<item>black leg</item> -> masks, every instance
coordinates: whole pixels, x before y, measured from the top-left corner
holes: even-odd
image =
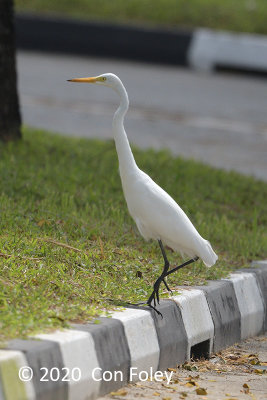
[[[199,258],[200,257],[196,257],[192,259],[191,259],[184,263],[174,268],[166,273],[166,277],[167,276],[175,272],[183,267],[192,263],[198,260]]]
[[[169,287],[165,279],[162,280],[166,288],[169,292],[173,292],[172,291]]]
[[[170,290],[164,278],[169,275],[186,266],[198,260],[200,258],[196,256],[195,258],[191,259],[169,271],[168,272],[169,267],[169,263],[164,249],[161,241],[159,241],[160,247],[161,248],[165,263],[163,272],[162,273],[160,277],[155,282],[153,291],[149,298],[147,302],[148,305],[151,306],[151,302],[154,301],[154,308],[153,306],[154,310],[156,306],[156,298],[158,303],[159,303],[159,291],[160,283],[163,282],[168,290]]]
[[[166,280],[164,279],[167,275],[167,274],[169,267],[169,262],[167,258],[165,250],[161,240],[158,240],[159,244],[164,260],[164,268],[161,277],[163,277],[162,281],[163,281],[164,284],[168,291],[171,291],[168,285],[167,284]]]
[[[152,293],[149,298],[147,302],[147,303],[150,307],[153,300],[154,302],[154,307],[156,307],[156,299],[159,304],[159,288],[162,281],[170,292],[170,289],[167,284],[167,283],[164,278],[168,275],[167,274],[169,267],[169,262],[166,255],[165,250],[164,248],[161,240],[158,240],[159,245],[163,256],[164,262],[164,266],[163,271],[159,278],[158,278],[154,284],[154,288]]]
[[[169,266],[169,261],[168,261],[164,247],[161,240],[158,240],[159,245],[164,259],[165,264],[164,266],[164,270],[167,264],[167,270]]]

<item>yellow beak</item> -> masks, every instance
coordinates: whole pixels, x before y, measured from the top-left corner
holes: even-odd
[[[97,77],[89,77],[85,78],[78,78],[67,80],[70,82],[88,83],[94,83],[98,80]]]

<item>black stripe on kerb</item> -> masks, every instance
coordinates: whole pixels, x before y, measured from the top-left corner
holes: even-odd
[[[169,367],[176,367],[177,365],[185,362],[187,353],[188,340],[181,314],[180,310],[174,301],[170,300],[161,300],[160,305],[157,305],[157,310],[161,312],[162,316],[158,315],[155,311],[151,310],[151,314],[154,321],[159,343],[160,353],[159,364],[158,369],[162,371],[167,369]]]
[[[99,362],[99,366],[103,371],[110,371],[113,373],[116,371],[121,371],[122,373],[123,380],[118,379],[117,381],[106,381],[102,380],[99,394],[102,395],[126,385],[129,379],[129,373],[131,362],[130,353],[123,325],[121,321],[114,319],[101,317],[97,320],[99,323],[76,324],[72,325],[72,329],[88,332],[92,335],[94,341],[97,357]]]
[[[263,332],[267,331],[267,260],[265,265],[260,263],[258,265],[256,262],[254,263],[255,267],[240,270],[236,271],[236,273],[241,272],[246,272],[253,273],[257,281],[262,297],[264,305],[265,313],[265,315],[263,327]]]
[[[216,352],[241,340],[241,316],[232,282],[222,280],[220,281],[210,281],[207,286],[197,286],[196,289],[202,290],[205,294],[212,318],[214,325],[214,336],[213,351]]]
[[[188,51],[192,38],[192,32],[179,30],[165,29],[155,29],[148,27],[132,26],[120,24],[105,23],[90,21],[81,21],[73,19],[51,17],[26,14],[18,14],[15,19],[17,46],[23,49],[54,52],[70,54],[93,55],[103,57],[123,58],[148,62],[187,65],[187,57]]]
[[[59,344],[55,342],[46,340],[26,340],[16,339],[8,342],[7,350],[16,350],[24,353],[29,367],[33,368],[33,379],[32,381],[35,389],[36,399],[41,400],[66,400],[68,397],[68,383],[62,381],[63,376],[67,373],[61,368],[65,367],[61,353]],[[49,375],[46,377],[49,381],[40,381],[46,372],[40,368],[47,368],[50,373],[52,368],[57,368],[60,372],[60,378],[56,381],[52,381]]]

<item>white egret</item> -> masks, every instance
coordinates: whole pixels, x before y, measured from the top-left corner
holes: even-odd
[[[72,82],[93,83],[104,86],[110,87],[116,91],[120,98],[120,104],[114,115],[112,127],[115,143],[119,161],[119,168],[123,190],[130,214],[133,218],[137,226],[140,233],[145,240],[153,239],[158,241],[164,260],[164,267],[162,273],[156,281],[154,285],[153,292],[146,303],[155,310],[156,300],[159,302],[159,288],[162,281],[168,290],[170,290],[165,279],[168,275],[189,264],[200,258],[208,268],[214,265],[218,257],[213,250],[209,242],[200,235],[187,216],[177,203],[159,186],[145,173],[138,168],[131,150],[123,124],[125,115],[128,109],[129,105],[128,95],[124,86],[120,79],[115,75],[111,73],[107,73],[95,77],[79,78],[68,80]],[[169,263],[163,245],[164,244],[183,255],[190,257],[190,260],[179,266],[169,270]],[[151,305],[154,300],[154,307]]]

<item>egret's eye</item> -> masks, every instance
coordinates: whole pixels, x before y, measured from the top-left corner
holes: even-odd
[[[102,77],[102,81],[106,81],[107,78],[106,77]]]

